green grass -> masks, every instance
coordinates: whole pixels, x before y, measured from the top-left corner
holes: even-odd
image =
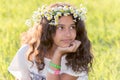
[[[92,43],[94,58],[93,69],[94,70],[90,72],[89,76],[89,80],[119,80],[120,78],[120,32],[120,24],[119,26],[120,20],[120,11],[119,6],[120,0],[80,0],[82,1],[76,0],[60,0],[58,1],[60,2],[68,2],[78,7],[81,2],[86,6],[88,10],[87,17],[86,25],[88,33],[88,35]],[[33,11],[37,9],[37,7],[38,7],[44,4],[50,4],[56,2],[59,0],[49,0],[48,1],[42,0],[1,0],[0,3],[0,71],[0,80],[14,80],[13,76],[7,71],[7,69],[9,65],[17,50],[19,49],[20,45],[20,34],[28,29],[28,27],[26,27],[24,23],[27,18],[31,17]]]

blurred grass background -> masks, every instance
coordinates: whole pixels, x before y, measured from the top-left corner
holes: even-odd
[[[34,10],[35,10],[40,6],[45,4],[49,4],[57,2],[68,2],[78,7],[80,3],[84,4],[87,8],[88,9],[86,25],[88,33],[88,35],[92,43],[93,51],[94,55],[93,72],[92,70],[89,74],[89,80],[120,80],[120,24],[120,10],[119,8],[120,0],[0,0],[0,80],[14,80],[13,76],[7,71],[7,69],[9,65],[17,50],[19,49],[20,45],[20,34],[28,29],[24,23],[27,18],[30,18]]]

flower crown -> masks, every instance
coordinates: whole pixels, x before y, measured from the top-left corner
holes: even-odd
[[[31,26],[32,26],[33,23],[40,23],[41,19],[44,18],[46,18],[49,22],[50,20],[49,24],[52,25],[57,25],[58,24],[58,20],[60,16],[67,16],[72,14],[74,19],[73,21],[77,22],[76,21],[76,19],[83,20],[83,22],[86,18],[86,12],[87,12],[86,8],[82,6],[82,3],[80,6],[80,9],[76,9],[70,6],[71,7],[67,6],[64,6],[54,7],[50,9],[48,9],[44,6],[41,7],[43,8],[39,8],[37,9],[39,10],[35,11],[34,12],[31,19],[26,20],[26,25]]]

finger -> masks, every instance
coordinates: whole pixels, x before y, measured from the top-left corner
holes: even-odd
[[[80,46],[81,42],[82,41],[77,41],[77,48]]]
[[[76,40],[75,42],[74,40],[71,44],[73,45],[71,47],[70,45],[70,50],[71,52],[75,52],[77,44]]]
[[[80,45],[81,43],[81,41],[75,40],[75,42],[74,42],[76,46],[75,46],[73,51],[76,52],[76,51]]]

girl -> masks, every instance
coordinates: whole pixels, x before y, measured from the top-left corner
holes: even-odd
[[[44,7],[40,8],[36,11],[34,13],[31,20],[34,21],[35,25],[30,29],[27,32],[23,33],[22,42],[23,46],[19,49],[11,63],[8,69],[18,80],[87,80],[88,78],[88,74],[89,70],[92,66],[92,60],[93,56],[90,50],[91,49],[91,45],[89,40],[87,36],[87,34],[84,23],[86,11],[86,9],[81,6],[80,9],[77,9],[68,4],[62,3],[58,3],[54,4],[49,7]],[[33,23],[29,23],[30,26]]]

